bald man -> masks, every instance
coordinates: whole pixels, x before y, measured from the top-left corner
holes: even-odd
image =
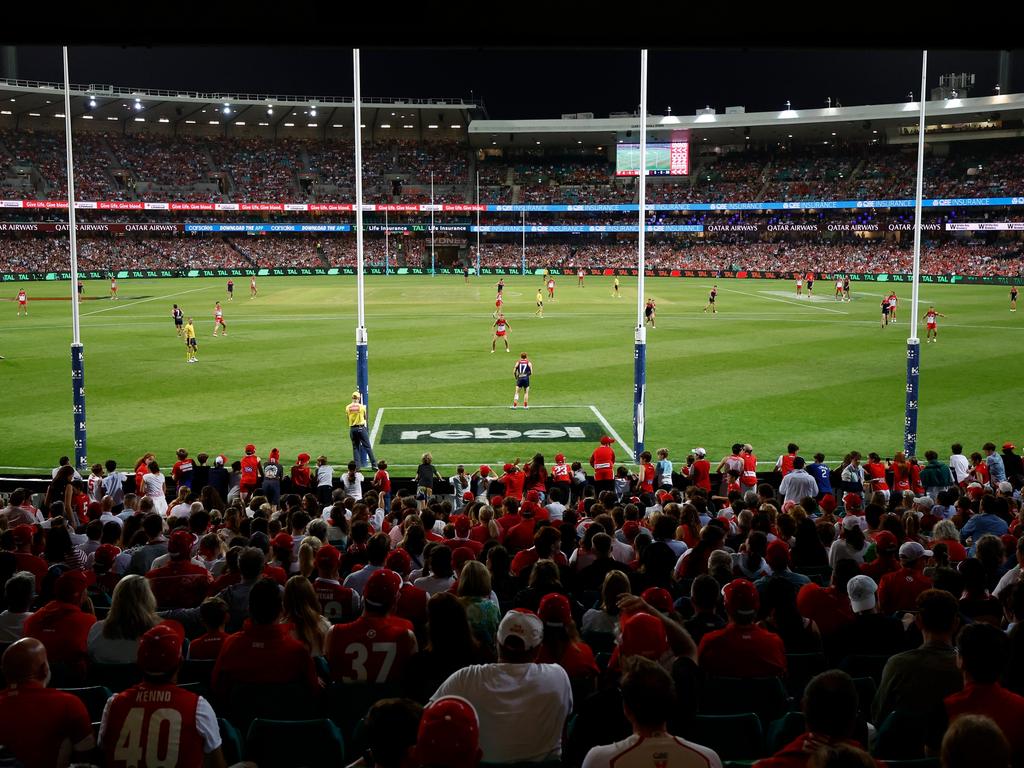
[[[46,687],[51,676],[45,647],[38,639],[25,638],[14,643],[4,652],[1,664],[7,687],[0,692],[0,742],[27,768],[63,768],[73,761],[88,761],[95,747],[95,743],[88,713],[82,701],[73,695]]]

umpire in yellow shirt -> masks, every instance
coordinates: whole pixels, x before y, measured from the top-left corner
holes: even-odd
[[[352,401],[346,408],[346,412],[355,461],[360,467],[364,466],[363,455],[368,456],[370,466],[374,467],[377,463],[371,446],[367,429],[367,410],[361,401],[361,393],[355,390],[352,394]]]

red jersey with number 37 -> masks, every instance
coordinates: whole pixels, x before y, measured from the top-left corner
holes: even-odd
[[[143,683],[116,695],[108,706],[103,742],[106,765],[112,768],[133,768],[137,766],[163,766],[173,768],[203,765],[204,758],[203,741],[196,724],[199,695],[172,685],[151,685]]]
[[[328,634],[325,652],[333,680],[345,682],[371,682],[382,683],[400,680],[408,660],[418,649],[411,622],[395,616],[374,616],[365,614],[352,623],[334,625]]]

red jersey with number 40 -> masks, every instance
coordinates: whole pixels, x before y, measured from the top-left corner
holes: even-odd
[[[151,685],[143,683],[116,695],[108,706],[103,748],[107,765],[111,768],[133,768],[137,766],[162,766],[173,768],[203,765],[204,760],[203,741],[197,726],[198,695],[173,685]]]
[[[327,637],[325,653],[333,680],[345,682],[371,682],[380,683],[397,681],[401,679],[407,661],[418,649],[411,621],[394,616],[371,616],[365,614],[354,622],[347,624],[338,624],[332,627]]]

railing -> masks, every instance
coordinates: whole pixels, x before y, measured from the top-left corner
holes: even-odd
[[[235,103],[252,102],[282,104],[307,104],[314,103],[318,106],[330,106],[338,104],[352,104],[355,100],[350,96],[321,96],[242,93],[210,93],[179,89],[172,90],[162,89],[133,88],[101,84],[70,84],[71,91],[87,95],[118,97],[171,99],[178,98],[196,99],[213,102],[228,101]],[[386,104],[399,103],[426,106],[445,105],[469,107],[483,107],[483,101],[478,99],[448,98],[374,97],[364,97],[361,104]],[[46,90],[64,91],[61,84],[51,82],[8,78],[0,80],[0,87],[5,86]]]

